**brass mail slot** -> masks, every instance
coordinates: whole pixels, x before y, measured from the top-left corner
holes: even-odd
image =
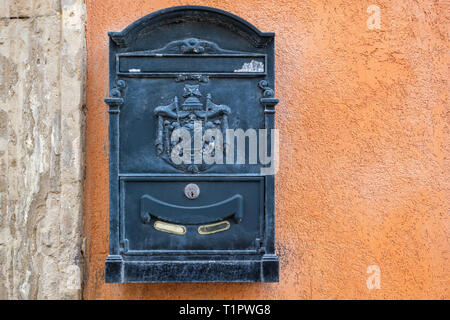
[[[223,221],[216,223],[207,225],[203,225],[198,227],[198,233],[204,235],[211,234],[228,230],[230,227],[230,223],[227,221]]]
[[[186,227],[182,225],[180,225],[172,224],[160,221],[156,221],[154,224],[154,228],[159,231],[170,233],[178,235],[184,235],[186,232]]]

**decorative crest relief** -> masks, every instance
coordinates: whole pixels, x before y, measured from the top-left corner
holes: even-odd
[[[229,53],[238,53],[240,52],[229,50],[223,49],[216,43],[209,41],[201,39],[193,38],[186,38],[188,39],[176,40],[168,43],[165,47],[151,51],[152,53],[179,54],[215,54],[220,53],[224,54]]]
[[[180,107],[178,96],[173,97],[173,102],[168,105],[155,107],[154,113],[157,118],[157,135],[155,143],[158,156],[179,170],[195,173],[208,169],[211,165],[194,163],[194,155],[199,152],[202,152],[208,148],[214,149],[214,139],[208,142],[204,141],[200,151],[193,147],[191,154],[191,164],[182,164],[177,165],[171,159],[172,148],[178,143],[171,141],[171,136],[173,131],[178,128],[184,128],[194,137],[194,122],[201,122],[202,135],[206,129],[219,129],[223,135],[228,128],[228,117],[232,110],[227,105],[220,105],[213,103],[211,94],[207,93],[205,103],[202,102],[203,95],[200,90],[200,86],[186,84],[182,96],[184,100]]]

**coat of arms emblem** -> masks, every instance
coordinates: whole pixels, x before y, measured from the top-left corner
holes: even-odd
[[[202,137],[205,130],[210,129],[216,129],[221,131],[223,135],[228,128],[228,117],[232,110],[227,105],[219,105],[212,102],[212,97],[210,93],[207,94],[205,100],[200,90],[199,85],[190,85],[186,84],[182,96],[184,101],[180,107],[178,96],[173,97],[173,102],[168,105],[156,107],[154,111],[157,120],[157,133],[155,142],[157,155],[176,168],[180,170],[195,173],[208,169],[211,165],[203,163],[196,163],[193,156],[206,150],[218,150],[213,144],[217,143],[214,139],[207,141],[202,141],[201,146],[196,148],[194,143],[192,142],[193,147],[191,153],[191,159],[190,163],[175,164],[172,160],[171,156],[173,148],[177,143],[177,141],[172,141],[171,137],[174,130],[182,128],[188,131],[193,138],[196,125],[201,123]],[[224,150],[224,144],[219,150]]]

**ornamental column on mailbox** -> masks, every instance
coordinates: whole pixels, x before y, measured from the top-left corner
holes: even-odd
[[[137,20],[122,31],[109,33],[109,75],[110,96],[104,100],[109,106],[109,170],[110,212],[109,255],[106,261],[105,278],[108,283],[146,282],[277,282],[279,271],[278,258],[275,252],[274,219],[274,174],[266,168],[274,164],[261,159],[261,155],[272,154],[276,151],[273,137],[275,106],[279,101],[274,96],[274,34],[261,32],[248,22],[230,13],[209,7],[193,6],[180,6],[157,11]]]

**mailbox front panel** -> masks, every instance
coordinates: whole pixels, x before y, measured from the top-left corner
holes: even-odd
[[[272,165],[262,156],[275,152],[271,134],[274,124],[274,108],[278,100],[274,98],[274,34],[261,32],[247,22],[227,12],[207,7],[185,6],[166,9],[147,15],[120,32],[110,32],[110,96],[104,100],[109,105],[110,209],[110,252],[106,262],[106,282],[157,282],[278,281],[278,259],[274,251],[274,176],[263,171]]]
[[[162,250],[174,253],[181,251],[185,254],[212,252],[219,250],[224,254],[229,250],[239,250],[243,253],[255,253],[259,248],[259,242],[262,236],[262,218],[264,202],[264,187],[263,178],[221,177],[161,177],[150,179],[133,178],[122,180],[121,186],[122,200],[121,211],[122,241],[128,241],[127,250],[123,253],[132,254],[152,254],[152,250]],[[200,193],[197,199],[190,200],[185,195],[185,189],[187,185],[194,182],[199,187]],[[162,221],[168,224],[169,229],[165,230],[163,224],[161,229],[154,228]],[[142,212],[138,216],[135,212]]]

